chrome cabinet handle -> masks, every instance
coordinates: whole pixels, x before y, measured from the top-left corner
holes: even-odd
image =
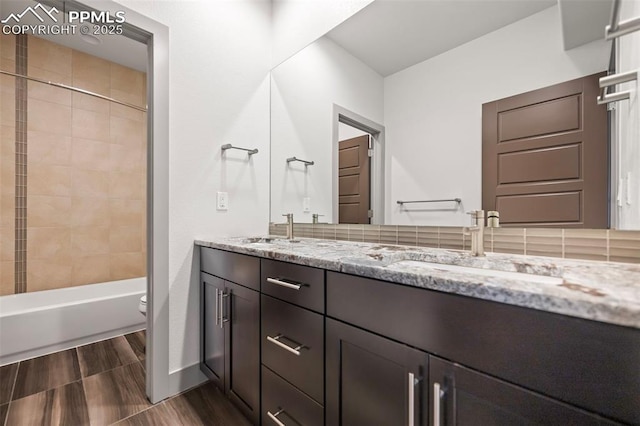
[[[303,286],[300,285],[286,282],[279,279],[268,277],[267,282],[278,285],[284,287],[293,289],[298,290]]]
[[[229,293],[224,292],[224,290],[221,290],[220,293],[221,297],[220,298],[220,328],[224,328],[224,323],[228,322],[230,320],[227,318],[225,318],[225,312],[224,314],[225,308],[225,298],[229,297]]]
[[[279,426],[286,426],[285,424],[280,421],[277,417],[283,412],[284,412],[284,409],[281,409],[274,414],[269,411],[268,410],[267,414],[271,420]]]
[[[433,422],[434,426],[441,426],[441,400],[444,393],[441,389],[441,385],[437,382],[434,382],[433,389],[434,398],[433,401]]]
[[[268,336],[266,337],[268,341],[298,356],[302,355],[301,354],[300,349],[304,348],[305,346],[301,344],[293,348],[279,341],[283,337],[285,337],[281,334],[279,334],[274,337]]]
[[[414,426],[415,422],[415,399],[414,401],[415,395],[415,378],[414,373],[410,372],[408,374],[408,426]]]
[[[215,325],[218,326],[219,324],[219,291],[216,287],[215,289],[216,293],[215,302],[216,307],[215,308],[215,314],[216,316],[215,321]]]

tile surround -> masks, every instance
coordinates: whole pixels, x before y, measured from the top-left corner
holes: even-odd
[[[634,263],[640,263],[640,231],[624,231],[600,229],[520,228],[484,228],[485,251],[492,252],[589,260]],[[347,240],[386,244],[391,244],[461,250],[470,248],[470,237],[465,235],[462,227],[408,226],[385,225],[302,224],[295,223],[294,228],[294,235],[304,238],[316,238],[332,240]],[[283,224],[269,223],[269,234],[283,236],[287,234]]]

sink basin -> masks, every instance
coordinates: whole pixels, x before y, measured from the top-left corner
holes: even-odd
[[[558,285],[564,282],[562,278],[516,272],[477,268],[455,265],[442,264],[419,261],[406,260],[395,262],[389,266],[411,268],[411,270],[422,269],[426,270],[441,271],[470,274],[509,279],[524,282],[536,283],[554,285]]]
[[[243,243],[248,244],[260,243],[263,244],[286,243],[297,243],[301,240],[290,240],[285,238],[263,237],[253,237],[251,238],[247,238],[242,241]]]

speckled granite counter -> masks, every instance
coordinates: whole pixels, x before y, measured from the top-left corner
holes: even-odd
[[[488,253],[486,257],[474,257],[463,251],[314,239],[299,239],[293,243],[279,237],[269,238],[256,238],[238,237],[201,239],[194,241],[197,245],[293,263],[472,297],[636,328],[640,328],[640,265],[603,262],[576,261],[543,257]],[[532,282],[506,277],[495,277],[473,272],[472,268],[463,272],[424,268],[419,264],[403,261],[416,261],[463,266],[488,270],[509,271],[561,278],[555,282]]]

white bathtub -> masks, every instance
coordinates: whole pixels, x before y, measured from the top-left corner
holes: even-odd
[[[146,291],[146,277],[119,281],[5,296],[0,297],[0,366],[11,363],[101,340],[142,329],[146,327],[146,319],[138,310],[139,299]]]

